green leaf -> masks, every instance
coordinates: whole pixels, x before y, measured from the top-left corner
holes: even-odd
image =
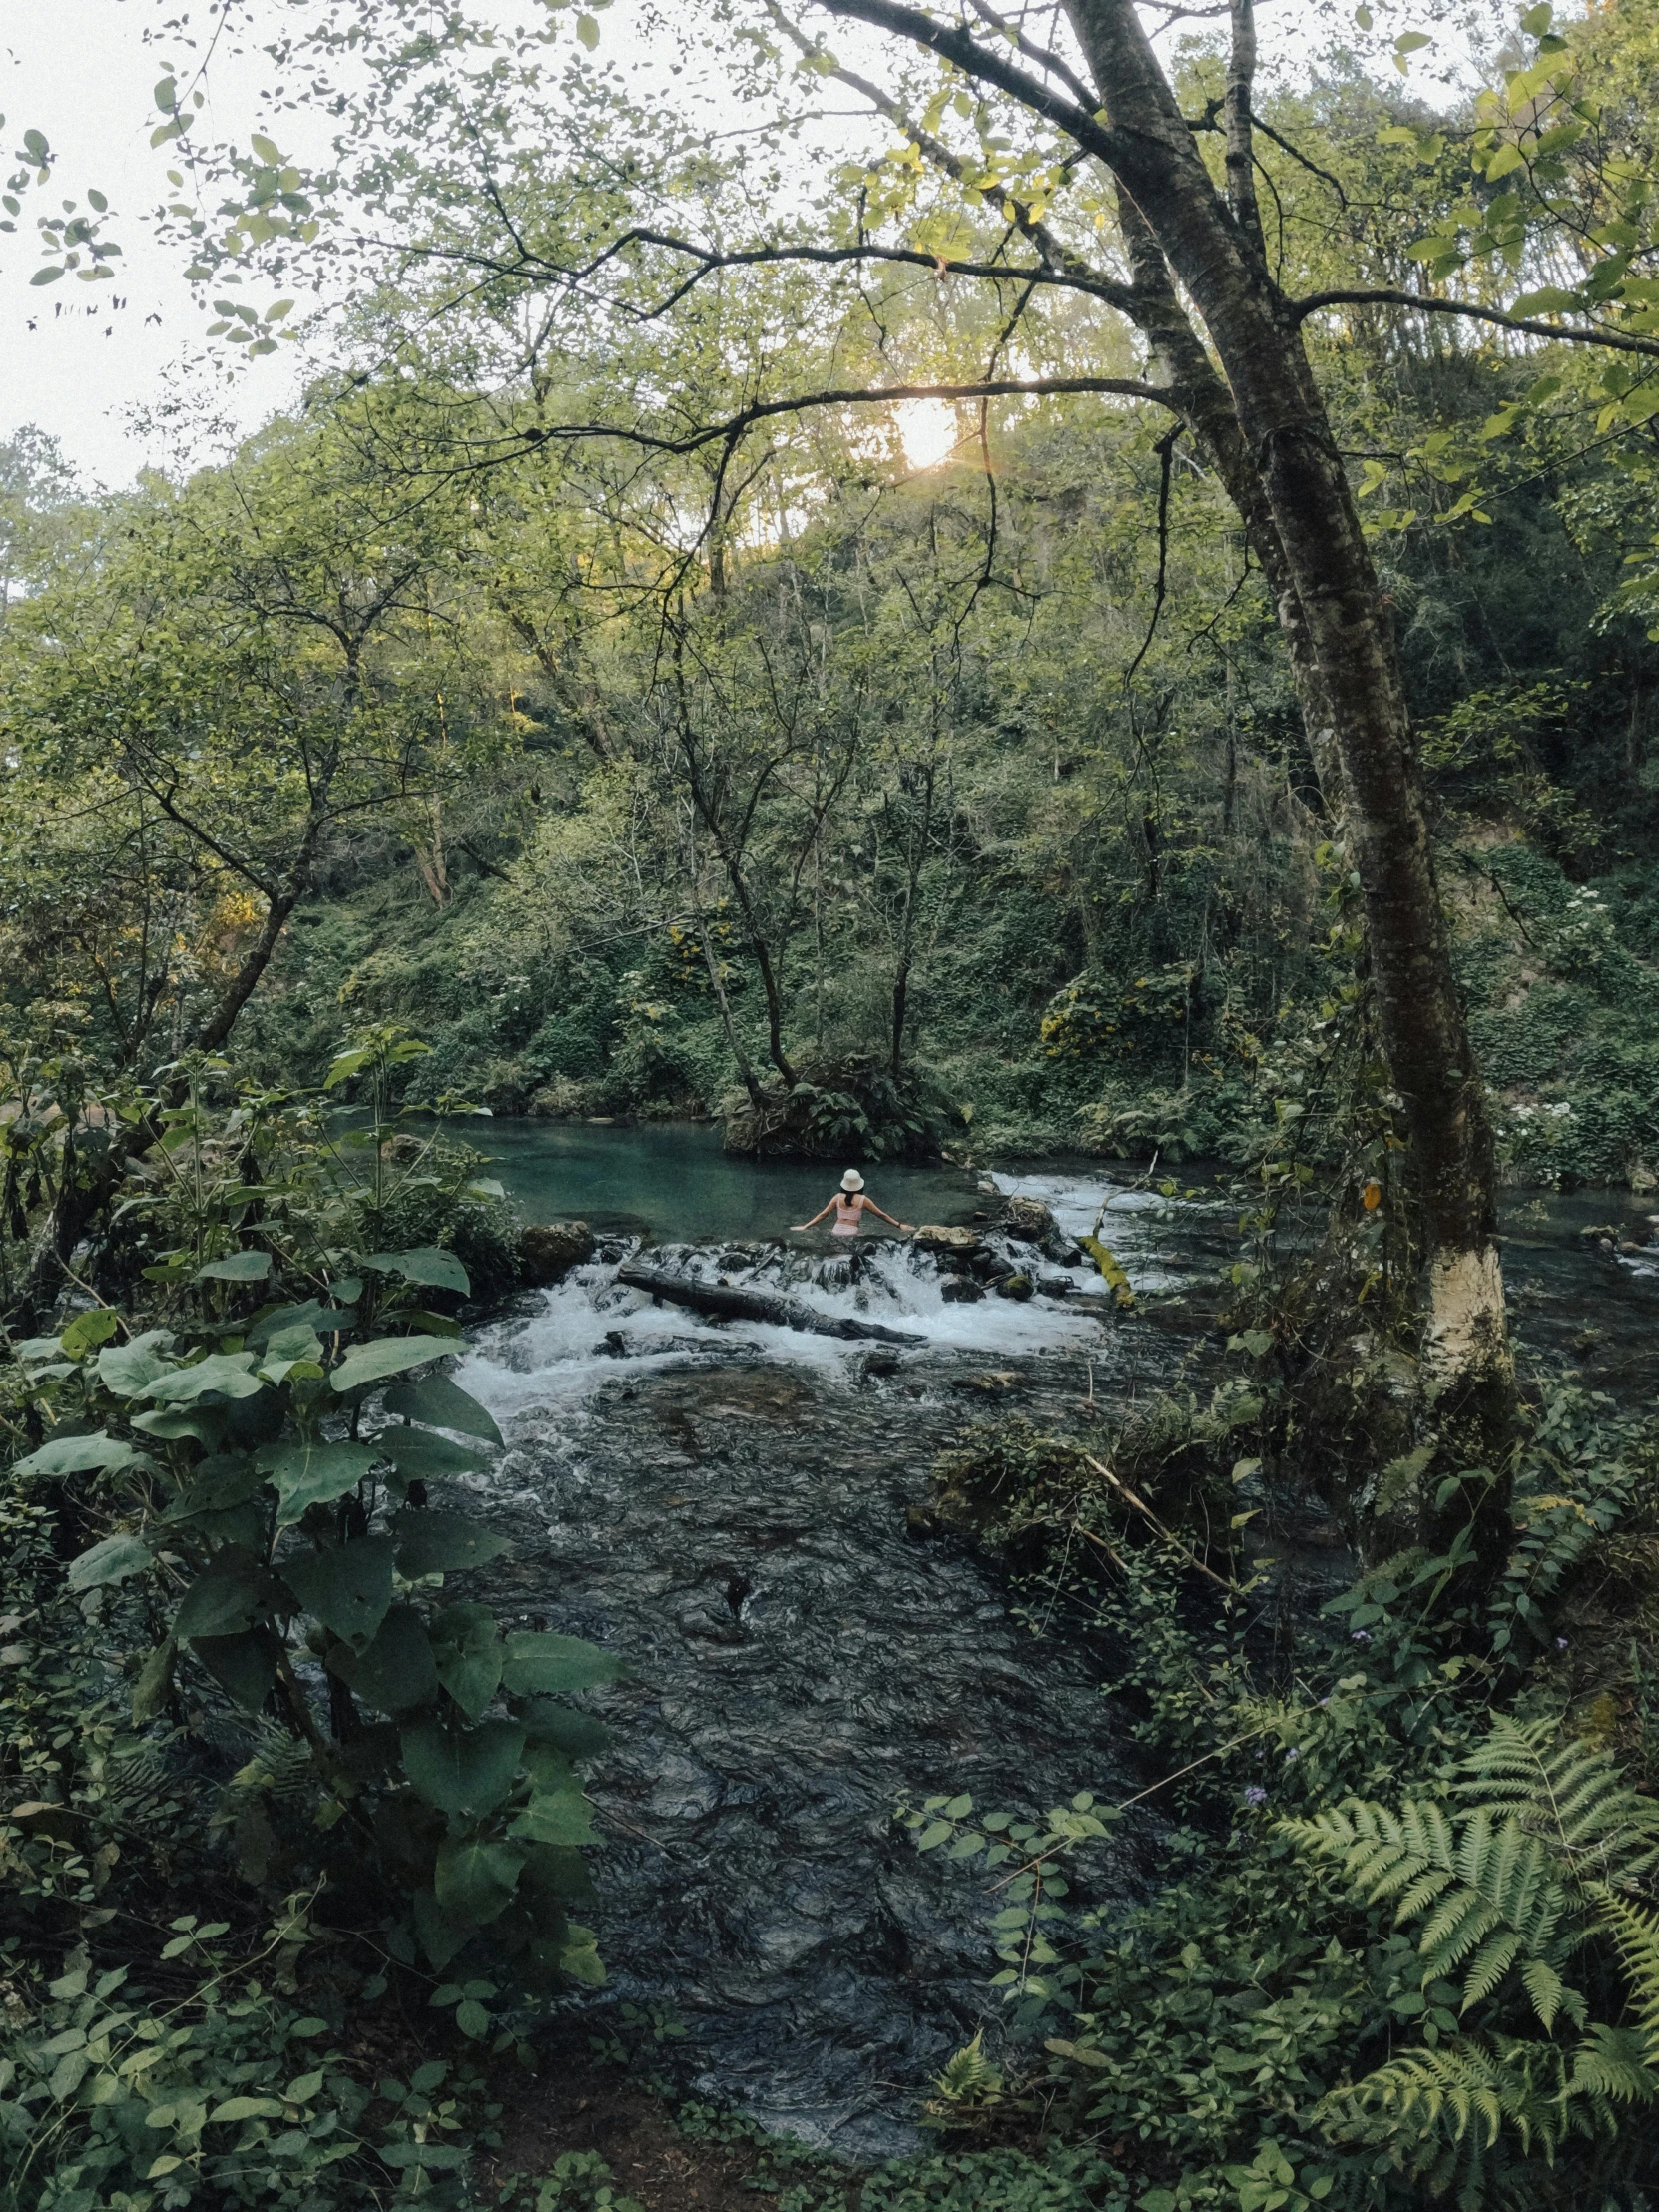
[[[372,1057],[371,1050],[364,1048],[349,1048],[336,1055],[326,1071],[323,1088],[331,1090],[360,1072],[369,1062]]]
[[[534,1795],[525,1810],[512,1824],[507,1833],[518,1842],[563,1847],[579,1847],[591,1844],[596,1840],[592,1829],[592,1807],[586,1797],[577,1792],[563,1792],[553,1795]]]
[[[111,1438],[101,1431],[92,1434],[54,1437],[14,1464],[13,1474],[55,1476],[94,1471],[111,1472],[134,1467],[152,1471],[155,1463],[129,1443]]]
[[[546,1745],[572,1759],[592,1757],[602,1751],[609,1742],[609,1733],[597,1719],[544,1698],[537,1698],[528,1703],[519,1716],[533,1745]]]
[[[432,1374],[413,1383],[396,1384],[385,1393],[384,1404],[389,1414],[470,1435],[498,1446],[504,1441],[499,1427],[486,1408],[445,1375]]]
[[[297,1522],[309,1505],[332,1502],[355,1488],[367,1475],[380,1455],[368,1446],[346,1442],[296,1441],[261,1449],[258,1463],[276,1489],[280,1500],[276,1523],[279,1529]]]
[[[215,1554],[209,1564],[188,1589],[172,1624],[172,1632],[181,1639],[222,1635],[246,1628],[270,1614],[279,1590],[260,1559],[240,1546],[227,1545]]]
[[[276,1680],[282,1648],[277,1637],[269,1627],[257,1626],[235,1635],[194,1637],[190,1649],[245,1713],[254,1714],[261,1710]]]
[[[63,2055],[51,2074],[48,2086],[52,2100],[63,2103],[77,2090],[89,2069],[90,2062],[83,2049]]]
[[[409,1712],[430,1701],[438,1690],[438,1678],[430,1643],[417,1611],[407,1605],[392,1606],[368,1647],[359,1655],[337,1647],[328,1655],[328,1664],[369,1706],[392,1715]]]
[[[470,1295],[470,1280],[464,1267],[453,1252],[438,1247],[423,1247],[399,1253],[377,1253],[366,1256],[361,1263],[365,1269],[393,1273],[410,1283],[425,1287],[441,1287],[466,1295]]]
[[[270,1382],[278,1383],[287,1379],[297,1367],[305,1367],[319,1377],[323,1373],[324,1348],[319,1337],[308,1325],[299,1322],[273,1333],[261,1354],[259,1371]]]
[[[393,1543],[387,1536],[367,1536],[329,1550],[315,1550],[282,1559],[278,1568],[284,1581],[307,1612],[359,1651],[366,1649],[389,1610],[392,1597]]]
[[[60,1341],[62,1351],[67,1358],[77,1360],[88,1350],[107,1342],[120,1325],[120,1318],[114,1309],[102,1306],[81,1314],[62,1334]]]
[[[247,1347],[257,1352],[269,1350],[278,1336],[303,1328],[319,1337],[352,1327],[355,1317],[348,1309],[324,1304],[313,1299],[299,1305],[276,1308],[250,1326],[245,1340]]]
[[[392,1518],[391,1529],[398,1542],[397,1570],[407,1579],[479,1565],[511,1549],[509,1540],[469,1517],[448,1511],[404,1509]]]
[[[165,1330],[149,1331],[125,1345],[106,1347],[99,1355],[97,1370],[100,1382],[115,1394],[125,1398],[143,1395],[152,1382],[170,1371],[169,1365],[160,1355],[159,1348],[173,1344],[173,1333]]]
[[[588,1986],[602,1986],[606,1978],[604,1966],[598,1951],[597,1938],[593,1932],[571,1923],[568,1939],[560,1954],[559,1965],[566,1974]]]
[[[562,1903],[592,1904],[596,1899],[590,1872],[580,1850],[568,1847],[531,1846],[518,1891],[520,1902],[531,1902],[549,1918]]]
[[[479,2040],[488,2034],[491,2024],[491,2016],[483,2004],[471,1998],[462,2001],[455,2011],[455,2023],[465,2035],[474,2040]]]
[[[247,1351],[230,1355],[212,1355],[190,1367],[171,1370],[153,1380],[135,1394],[149,1397],[158,1404],[177,1405],[193,1403],[212,1391],[235,1399],[255,1395],[266,1386],[251,1371],[256,1357]]]
[[[466,1944],[473,1931],[443,1911],[431,1891],[417,1892],[411,1903],[416,1932],[431,1964],[440,1972]]]
[[[164,1522],[183,1523],[205,1514],[226,1512],[253,1499],[264,1486],[265,1477],[248,1453],[218,1453],[200,1462],[187,1489],[169,1503],[162,1516]]]
[[[563,1693],[615,1680],[623,1671],[623,1662],[615,1655],[581,1639],[553,1633],[516,1632],[508,1636],[502,1680],[511,1694]]]
[[[39,287],[59,280],[66,272],[61,266],[48,266],[37,270],[30,279],[31,286]]]
[[[441,1358],[451,1357],[460,1347],[457,1340],[423,1335],[404,1338],[379,1339],[353,1349],[330,1377],[332,1388],[340,1393]]]
[[[509,1846],[474,1835],[448,1838],[439,1848],[434,1875],[434,1893],[441,1911],[475,1927],[482,1927],[497,1918],[510,1902],[525,1855]]]
[[[581,44],[590,52],[598,47],[600,33],[597,21],[586,13],[577,15],[576,34]]]
[[[1544,286],[1518,295],[1511,304],[1510,313],[1521,319],[1545,313],[1562,313],[1578,310],[1582,304],[1574,293],[1557,286]]]
[[[480,1817],[494,1809],[509,1793],[527,1743],[524,1729],[514,1722],[493,1718],[472,1729],[452,1729],[429,1720],[404,1729],[401,1740],[404,1771],[419,1794],[440,1812]]]
[[[149,1655],[135,1680],[132,1695],[132,1717],[135,1727],[142,1727],[162,1709],[171,1693],[177,1646],[174,1638],[170,1636]]]
[[[169,1441],[192,1437],[210,1450],[216,1449],[223,1436],[229,1415],[229,1407],[211,1403],[196,1410],[178,1410],[167,1408],[131,1415],[131,1425],[147,1434]]]
[[[245,1250],[206,1265],[197,1271],[195,1281],[214,1280],[238,1283],[263,1281],[271,1273],[272,1259],[269,1251]]]
[[[427,1480],[477,1471],[485,1462],[482,1452],[474,1445],[463,1444],[429,1430],[394,1422],[375,1432],[372,1440],[376,1451],[393,1462],[403,1480],[417,1479]]]
[[[432,1620],[431,1639],[437,1678],[468,1717],[477,1718],[494,1696],[501,1682],[505,1655],[494,1614],[482,1604],[458,1604],[446,1608]]]
[[[154,88],[153,96],[156,107],[165,113],[172,113],[177,106],[177,85],[175,76],[169,75],[161,79]]]
[[[208,2116],[208,2124],[241,2122],[254,2118],[282,2118],[284,2109],[281,2102],[270,2097],[246,2094],[233,2097],[215,2108]]]
[[[154,1554],[136,1534],[124,1532],[110,1536],[81,1554],[71,1564],[68,1571],[68,1588],[76,1593],[121,1581],[130,1575],[144,1570],[154,1563]]]

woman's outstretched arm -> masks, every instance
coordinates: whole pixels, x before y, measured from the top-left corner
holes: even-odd
[[[871,1200],[866,1197],[864,1201],[864,1209],[887,1221],[893,1226],[906,1233],[911,1231],[912,1225],[906,1224],[886,1213]]]
[[[790,1225],[792,1231],[805,1231],[826,1218],[833,1209],[835,1202],[834,1197],[816,1215],[807,1223],[796,1225]]]

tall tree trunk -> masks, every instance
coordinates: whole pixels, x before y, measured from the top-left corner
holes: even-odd
[[[1505,1326],[1491,1138],[1452,969],[1448,935],[1432,866],[1425,802],[1390,622],[1299,328],[1270,276],[1241,210],[1221,203],[1130,0],[1068,0],[1068,12],[1107,106],[1116,172],[1203,319],[1223,365],[1243,446],[1255,462],[1303,627],[1315,717],[1327,711],[1347,790],[1349,834],[1364,897],[1381,1034],[1411,1136],[1414,1176],[1427,1253],[1421,1374],[1451,1457],[1504,1469],[1513,1422],[1513,1373]],[[1475,1536],[1482,1568],[1492,1571],[1507,1540],[1506,1498],[1501,1480],[1490,1488]],[[1234,130],[1248,114],[1249,72],[1236,53],[1230,89],[1229,171],[1234,170]],[[1249,0],[1234,0],[1235,27],[1249,27]],[[1430,1509],[1428,1534],[1443,1533]]]

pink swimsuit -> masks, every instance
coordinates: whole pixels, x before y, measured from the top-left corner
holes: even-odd
[[[838,1195],[835,1199],[835,1217],[832,1227],[832,1234],[844,1237],[853,1237],[859,1234],[862,1200],[857,1196],[845,1200]]]

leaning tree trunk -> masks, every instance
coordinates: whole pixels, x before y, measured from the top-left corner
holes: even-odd
[[[1407,1125],[1427,1260],[1421,1378],[1445,1446],[1438,1466],[1487,1464],[1497,1477],[1473,1507],[1480,1570],[1493,1572],[1507,1542],[1505,1469],[1513,1420],[1513,1381],[1496,1236],[1495,1172],[1488,1124],[1453,973],[1448,934],[1432,866],[1424,796],[1388,614],[1296,320],[1271,277],[1255,238],[1254,205],[1227,207],[1219,198],[1130,0],[1068,0],[1068,11],[1108,110],[1114,170],[1206,324],[1226,378],[1240,435],[1262,487],[1296,604],[1305,706],[1327,716],[1347,791],[1349,832],[1364,900],[1381,1034]],[[1230,83],[1229,167],[1235,167],[1249,94]],[[1432,1541],[1452,1533],[1429,1508],[1425,1532]],[[1470,1503],[1460,1502],[1447,1517],[1468,1519]]]

